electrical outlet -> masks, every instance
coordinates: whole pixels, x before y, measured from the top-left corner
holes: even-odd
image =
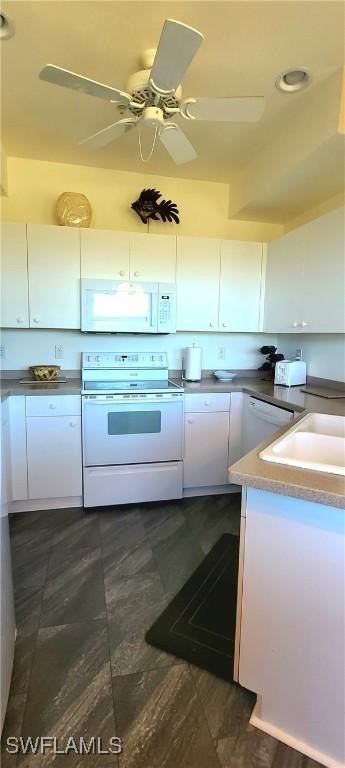
[[[6,348],[5,344],[0,344],[0,359],[5,359],[6,357]]]
[[[64,349],[62,344],[59,344],[55,345],[55,359],[58,360],[62,360],[64,357]]]
[[[225,347],[219,347],[218,350],[217,359],[220,360],[225,360]]]

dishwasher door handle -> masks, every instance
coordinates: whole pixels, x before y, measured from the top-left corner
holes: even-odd
[[[274,425],[283,426],[288,423],[291,419],[293,414],[288,418],[285,414],[291,412],[284,411],[284,413],[279,413],[279,411],[276,413],[272,412],[268,413],[267,411],[256,406],[252,405],[251,415],[260,420],[270,423]]]

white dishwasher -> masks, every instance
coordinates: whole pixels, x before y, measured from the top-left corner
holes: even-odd
[[[244,455],[275,434],[279,429],[294,419],[294,411],[271,404],[251,396],[245,397],[243,420],[243,453]]]

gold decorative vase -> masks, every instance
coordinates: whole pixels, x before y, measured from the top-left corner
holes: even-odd
[[[91,205],[86,196],[80,193],[68,192],[64,192],[59,197],[56,204],[56,212],[58,221],[60,225],[66,226],[89,227],[91,222],[92,214],[92,210]]]

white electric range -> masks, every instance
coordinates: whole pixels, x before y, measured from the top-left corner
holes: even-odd
[[[84,506],[90,507],[182,498],[183,404],[184,393],[182,387],[170,381],[168,375],[168,361],[166,353],[82,353],[82,414]]]

